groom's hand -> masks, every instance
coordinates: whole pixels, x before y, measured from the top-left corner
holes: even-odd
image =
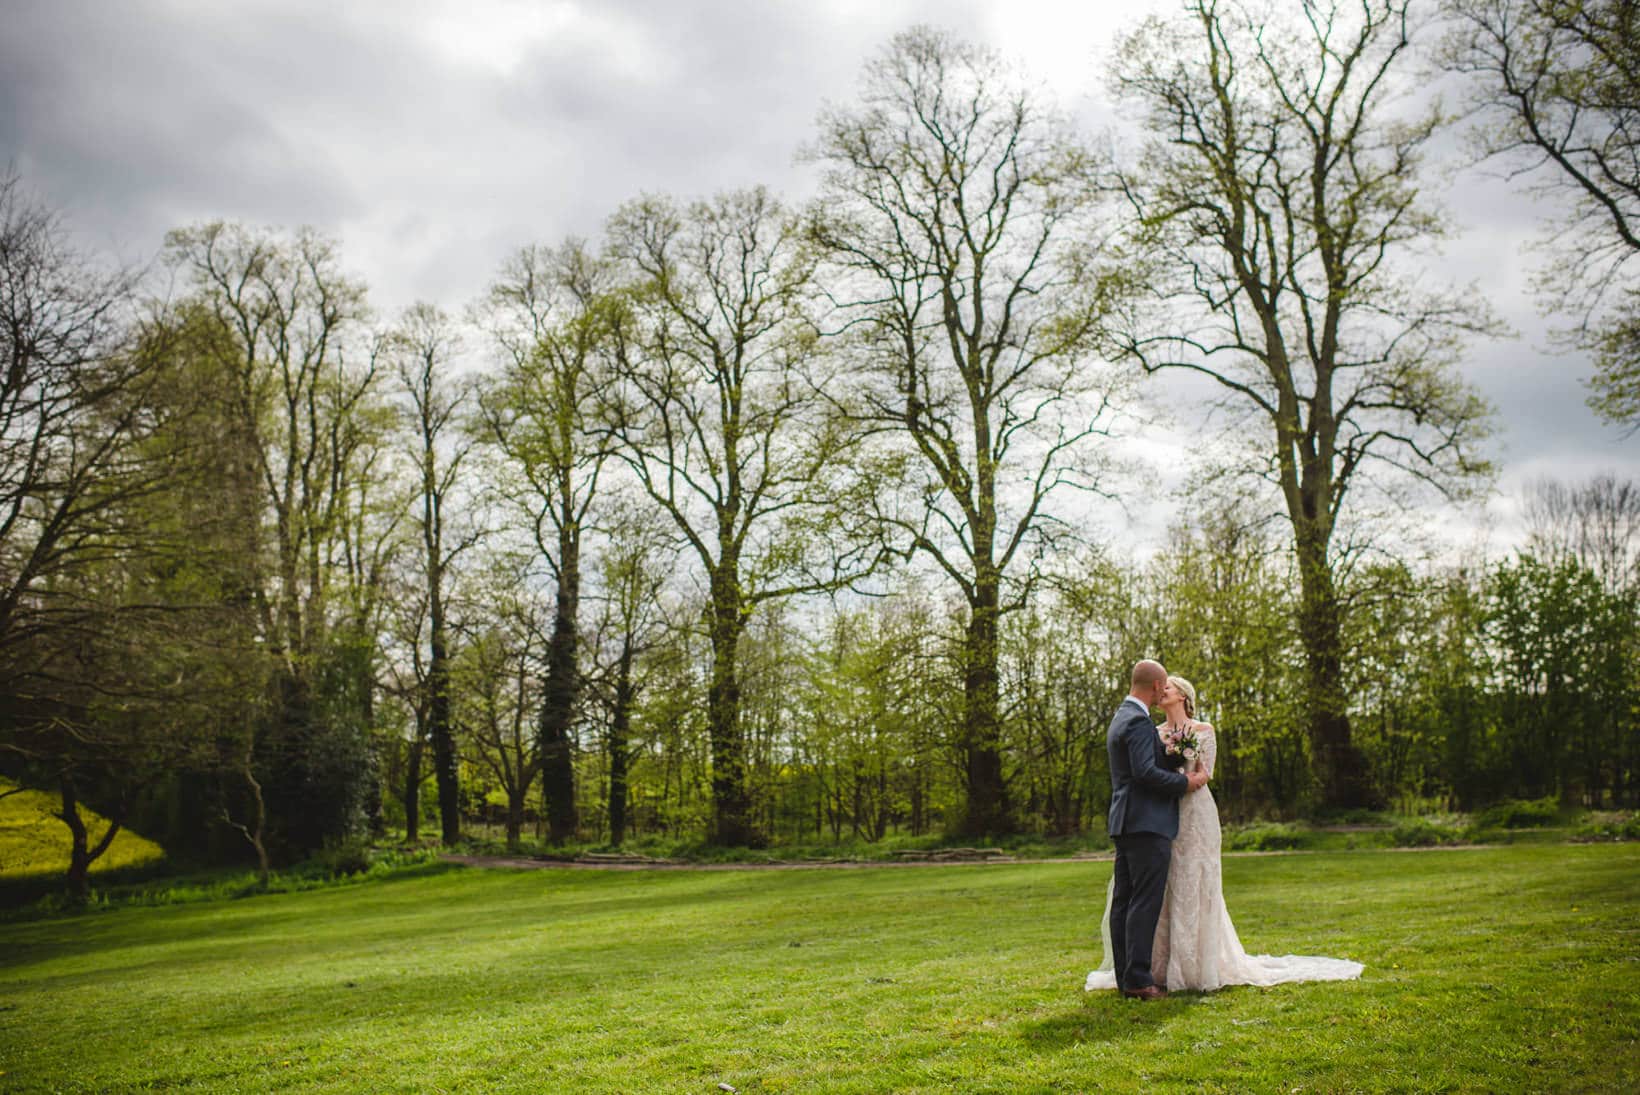
[[[1196,770],[1187,774],[1187,778],[1189,783],[1189,791],[1197,791],[1208,783],[1208,776],[1204,771]]]

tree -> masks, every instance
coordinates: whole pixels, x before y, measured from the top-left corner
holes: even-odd
[[[146,459],[165,469],[163,487],[137,500],[130,521],[143,529],[143,551],[125,554],[120,564],[127,600],[142,607],[147,623],[123,627],[110,619],[105,634],[119,652],[104,661],[132,678],[169,683],[144,689],[139,702],[120,704],[123,725],[150,720],[167,745],[132,823],[182,857],[221,857],[226,841],[247,835],[264,881],[271,866],[260,820],[232,834],[231,806],[266,813],[259,787],[239,778],[253,763],[259,728],[266,722],[279,660],[269,654],[255,603],[265,570],[258,554],[264,509],[248,441],[237,414],[241,392],[232,340],[210,309],[190,297],[174,304],[160,302],[144,321],[139,352],[154,356],[161,373],[139,393],[155,425],[142,447]],[[126,757],[126,766],[141,768],[138,757]]]
[[[362,807],[372,836],[385,834],[382,791],[384,786],[384,728],[379,724],[377,698],[380,688],[384,638],[389,633],[390,575],[407,546],[401,526],[410,509],[408,487],[396,463],[398,437],[372,423],[360,423],[360,438],[353,441],[354,483],[340,512],[339,559],[342,596],[338,624],[332,645],[339,678],[338,698],[343,706],[357,704],[359,721],[367,734],[367,770]]]
[[[1471,695],[1484,675],[1468,656],[1471,635],[1465,633],[1462,602],[1452,599],[1448,585],[1434,578],[1420,578],[1402,559],[1376,562],[1353,576],[1347,642],[1352,652],[1348,668],[1353,720],[1353,739],[1367,759],[1377,801],[1393,802],[1464,784],[1476,764],[1458,752],[1455,767],[1442,770],[1445,739],[1468,736],[1474,720],[1446,709],[1443,679],[1451,678]],[[1455,714],[1454,725],[1440,721]],[[1439,673],[1430,673],[1430,666],[1441,666]]]
[[[388,648],[382,675],[382,687],[408,717],[402,740],[395,743],[395,755],[390,767],[397,775],[397,790],[404,819],[406,843],[414,844],[420,840],[421,797],[425,774],[423,762],[429,736],[431,690],[427,686],[427,645],[424,640],[429,612],[426,584],[415,574],[396,576],[385,615],[382,639]]]
[[[1419,283],[1412,264],[1421,247],[1441,236],[1442,223],[1417,190],[1421,150],[1439,128],[1439,114],[1398,115],[1395,97],[1410,39],[1404,0],[1370,0],[1357,4],[1304,0],[1295,17],[1229,0],[1194,0],[1180,19],[1148,21],[1122,43],[1113,78],[1117,90],[1143,113],[1150,134],[1139,157],[1118,178],[1137,218],[1136,254],[1150,256],[1144,272],[1155,293],[1129,317],[1119,348],[1148,371],[1184,369],[1217,382],[1238,431],[1257,440],[1247,465],[1276,485],[1291,529],[1299,573],[1298,625],[1304,654],[1312,764],[1325,802],[1338,806],[1362,805],[1371,795],[1364,764],[1352,741],[1344,681],[1343,610],[1338,588],[1339,536],[1368,490],[1423,484],[1456,498],[1489,470],[1475,450],[1487,431],[1488,409],[1453,370],[1463,335],[1487,329],[1487,315],[1467,296]]]
[[[1433,602],[1435,625],[1422,635],[1402,636],[1402,643],[1412,649],[1405,657],[1416,664],[1440,667],[1431,679],[1420,681],[1419,690],[1429,694],[1441,753],[1426,788],[1400,788],[1438,794],[1450,792],[1459,808],[1470,809],[1499,792],[1494,744],[1498,738],[1499,704],[1495,701],[1498,660],[1486,634],[1487,600],[1486,575],[1462,564],[1437,574],[1418,595]],[[1481,693],[1484,698],[1477,703],[1477,681],[1491,682]]]
[[[1640,248],[1640,4],[1632,0],[1446,0],[1455,24],[1444,45],[1443,59],[1449,67],[1473,76],[1470,104],[1476,119],[1474,134],[1482,157],[1506,163],[1511,178],[1532,179],[1538,194],[1559,201],[1565,213],[1549,232],[1549,248],[1558,256],[1539,282],[1549,302],[1569,307],[1581,316],[1573,336],[1596,357],[1590,405],[1607,420],[1640,429],[1640,287],[1633,277]]]
[[[1020,762],[1019,784],[1025,786],[1022,805],[1027,818],[1038,822],[1051,834],[1063,836],[1081,832],[1087,820],[1104,815],[1100,804],[1108,806],[1109,780],[1103,729],[1124,688],[1121,683],[1134,658],[1127,656],[1136,643],[1110,624],[1119,619],[1089,609],[1108,609],[1122,578],[1106,560],[1078,552],[1067,559],[1027,609],[1012,616],[1003,632],[1004,696],[1008,698]]]
[[[818,815],[824,817],[836,840],[846,825],[853,837],[875,843],[883,838],[901,803],[903,761],[910,752],[907,714],[897,695],[897,679],[911,650],[891,631],[892,621],[877,603],[852,610],[837,610],[811,642],[801,714],[820,801]]]
[[[574,838],[577,828],[574,725],[581,697],[579,614],[582,580],[582,542],[608,453],[597,427],[599,390],[611,374],[614,326],[621,314],[608,265],[573,239],[555,250],[530,246],[511,259],[491,289],[482,314],[502,354],[503,375],[484,397],[487,428],[517,477],[502,489],[525,519],[528,531],[553,577],[556,601],[538,721],[539,757],[551,841],[558,843]]]
[[[668,540],[664,527],[657,526],[644,511],[631,504],[612,508],[608,524],[608,544],[600,559],[601,614],[593,629],[596,668],[589,676],[590,687],[607,712],[606,748],[608,768],[607,811],[610,843],[619,846],[624,840],[629,827],[630,773],[633,745],[633,715],[647,683],[641,669],[641,659],[663,640],[669,626],[663,592],[670,576]]]
[[[1620,597],[1606,594],[1596,574],[1570,557],[1551,564],[1524,555],[1494,567],[1486,581],[1486,630],[1496,651],[1495,698],[1502,726],[1497,746],[1513,792],[1538,797],[1552,794],[1599,807],[1609,787],[1618,793],[1633,786],[1636,676],[1633,650],[1638,601],[1632,592]]]
[[[407,401],[403,408],[418,482],[419,513],[414,522],[420,533],[427,630],[427,654],[421,687],[425,689],[426,736],[433,748],[443,842],[451,846],[460,840],[460,800],[458,760],[451,695],[451,630],[447,609],[447,585],[450,572],[460,556],[478,541],[480,533],[472,523],[455,520],[464,463],[472,447],[474,435],[461,418],[475,398],[472,384],[450,373],[461,343],[447,316],[431,305],[419,304],[410,308],[388,340],[401,393]]]
[[[1151,559],[1137,585],[1141,593],[1137,612],[1152,634],[1140,648],[1165,652],[1167,669],[1192,681],[1198,691],[1199,717],[1218,726],[1219,752],[1214,774],[1214,799],[1228,816],[1245,818],[1262,812],[1291,817],[1306,796],[1310,785],[1309,751],[1304,728],[1302,651],[1296,640],[1293,560],[1272,521],[1251,498],[1235,491],[1221,494],[1198,485],[1190,493],[1189,508],[1167,546]]]
[[[143,434],[145,404],[131,390],[153,380],[156,356],[130,352],[133,278],[128,272],[104,272],[69,247],[64,228],[51,212],[28,201],[17,176],[0,176],[0,440],[0,682],[12,688],[29,667],[21,644],[73,616],[72,604],[58,608],[61,577],[107,552],[114,521],[133,497],[154,487],[149,475],[124,475],[129,455]]]
[[[17,176],[0,176],[0,766],[9,773],[57,790],[71,845],[67,884],[73,896],[86,897],[90,864],[107,849],[126,818],[135,793],[192,743],[190,737],[153,719],[155,706],[175,694],[156,681],[156,658],[131,659],[143,633],[158,639],[173,626],[167,614],[145,603],[156,558],[177,542],[158,543],[143,517],[180,463],[168,447],[155,441],[182,413],[178,407],[157,407],[155,394],[177,375],[167,360],[168,339],[141,339],[131,272],[106,269],[70,248],[64,228],[50,211],[29,201]],[[101,837],[90,835],[79,807],[89,797],[111,820]]]
[[[998,637],[1001,615],[1024,606],[1036,567],[1064,527],[1046,507],[1061,488],[1099,490],[1098,466],[1086,442],[1107,432],[1117,381],[1091,361],[1101,321],[1122,286],[1120,278],[1095,266],[1096,192],[1089,182],[1087,156],[1062,122],[991,53],[925,27],[903,33],[865,67],[859,105],[825,110],[811,157],[825,167],[824,191],[809,225],[811,237],[827,259],[828,286],[860,373],[843,402],[852,417],[899,447],[911,484],[909,501],[897,507],[885,496],[876,514],[895,541],[928,558],[961,590],[968,609],[964,662],[962,732],[968,808],[957,827],[973,835],[1011,831],[998,695]]]
[[[202,344],[229,379],[227,459],[243,462],[234,479],[255,493],[243,508],[247,523],[242,540],[247,569],[245,596],[254,611],[263,648],[278,662],[265,720],[250,720],[243,738],[225,742],[224,767],[248,794],[249,819],[238,822],[254,847],[271,841],[282,854],[312,850],[358,823],[368,781],[368,732],[354,674],[337,672],[336,623],[344,607],[335,595],[345,528],[367,456],[388,424],[378,406],[378,362],[365,340],[365,287],[344,275],[333,243],[306,229],[288,236],[217,222],[171,232],[166,257],[190,282],[193,295],[183,303],[214,326]]]
[[[483,565],[468,595],[489,608],[472,629],[453,668],[454,693],[467,754],[491,773],[507,798],[506,837],[509,848],[517,848],[521,838],[528,795],[540,771],[540,738],[534,727],[540,708],[540,667],[550,630],[549,614],[528,580],[529,562],[500,552]]]
[[[712,656],[707,713],[712,762],[713,840],[733,846],[761,843],[748,776],[746,742],[740,720],[739,642],[757,606],[800,593],[839,587],[875,564],[844,524],[854,510],[846,498],[853,435],[827,413],[816,392],[826,384],[804,307],[813,265],[802,249],[798,224],[766,190],[754,188],[681,207],[667,198],[649,198],[626,204],[610,221],[610,249],[630,280],[632,320],[621,329],[621,374],[604,411],[614,449],[699,562],[709,590],[705,622]]]
[[[635,699],[632,738],[629,742],[629,808],[635,827],[640,817],[670,837],[710,831],[713,814],[711,779],[711,748],[706,698],[711,672],[710,646],[698,625],[673,629],[640,662],[638,671],[646,685]],[[704,617],[703,597],[691,589],[677,614],[680,620],[698,620]]]
[[[1603,472],[1580,484],[1569,484],[1545,477],[1527,485],[1522,510],[1526,522],[1528,547],[1538,559],[1554,564],[1570,557],[1596,574],[1610,594],[1640,589],[1640,482]]]

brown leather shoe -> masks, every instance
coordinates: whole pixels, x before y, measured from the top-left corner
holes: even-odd
[[[1155,985],[1151,985],[1133,990],[1122,990],[1125,997],[1143,1000],[1157,1000],[1166,998],[1168,994],[1166,990]]]

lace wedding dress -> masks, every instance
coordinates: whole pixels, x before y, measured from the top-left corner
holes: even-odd
[[[1221,873],[1221,833],[1217,810],[1208,786],[1181,798],[1179,833],[1173,844],[1167,885],[1155,938],[1152,965],[1158,983],[1171,991],[1186,990],[1211,991],[1232,983],[1265,986],[1288,982],[1355,979],[1364,967],[1353,961],[1323,957],[1247,955],[1242,946],[1224,902]],[[1110,933],[1111,893],[1108,889],[1102,932],[1105,962],[1087,976],[1086,990],[1116,988]],[[1206,724],[1195,723],[1200,750],[1197,762],[1211,777],[1216,757],[1216,738]]]

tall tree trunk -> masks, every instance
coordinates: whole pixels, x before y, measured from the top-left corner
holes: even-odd
[[[983,574],[976,586],[964,648],[964,753],[967,805],[958,831],[965,836],[984,836],[1010,832],[1011,828],[1002,763],[998,665],[999,583],[995,574]]]
[[[383,791],[382,750],[374,719],[374,683],[368,672],[360,682],[362,690],[362,715],[368,736],[366,744],[366,760],[368,771],[364,786],[364,811],[369,834],[374,839],[380,839],[387,829],[383,809]]]
[[[736,569],[724,564],[712,574],[712,601],[709,611],[709,627],[713,658],[708,697],[708,729],[712,754],[713,842],[730,847],[760,847],[765,843],[755,824],[749,790],[744,740],[740,723],[740,690],[737,665],[738,643],[744,626],[742,596]]]
[[[885,836],[890,820],[888,773],[886,763],[879,765],[877,780],[877,807],[873,830],[873,842],[880,842]]]
[[[579,822],[575,799],[574,755],[571,733],[579,687],[577,618],[579,586],[579,538],[571,520],[561,525],[559,575],[553,631],[548,650],[548,662],[539,727],[539,745],[546,812],[551,842],[558,845],[574,838]]]
[[[458,759],[453,735],[446,628],[440,592],[435,578],[430,605],[430,656],[428,672],[428,729],[434,755],[435,775],[440,813],[442,842],[447,846],[456,844],[461,838],[461,825]]]
[[[506,822],[506,841],[508,849],[515,850],[520,846],[527,787],[523,782],[518,782],[508,788],[508,804]]]
[[[1316,536],[1298,537],[1301,596],[1299,608],[1299,633],[1304,650],[1306,694],[1313,771],[1327,806],[1356,809],[1374,804],[1365,758],[1353,742],[1343,671],[1342,610],[1324,545],[1315,544]]]
[[[419,726],[416,735],[409,745],[404,778],[404,805],[406,821],[406,843],[416,843],[419,839],[421,764],[424,745]]]
[[[59,777],[61,809],[57,816],[67,825],[71,834],[71,860],[65,879],[65,886],[71,899],[83,905],[89,898],[89,866],[108,849],[121,827],[123,810],[117,810],[108,819],[108,828],[94,846],[90,845],[88,830],[78,810],[77,786],[71,773],[65,770]]]
[[[851,779],[852,788],[850,817],[851,835],[857,839],[863,835],[864,825],[865,796],[864,779],[859,762],[856,760],[852,766]]]
[[[244,781],[251,794],[252,813],[248,824],[236,822],[225,810],[223,816],[225,821],[240,832],[251,845],[257,857],[259,885],[264,889],[269,885],[271,866],[264,835],[267,811],[262,785],[255,777],[252,767],[252,742],[248,742],[246,752],[242,758],[239,774]]]
[[[913,773],[910,791],[911,821],[911,836],[921,836],[925,828],[925,810],[923,784],[920,770]]]
[[[624,643],[618,664],[611,726],[609,738],[609,766],[610,774],[608,816],[611,843],[617,847],[623,843],[627,824],[628,762],[631,710],[634,700],[634,691],[632,681],[632,644],[629,637]]]

